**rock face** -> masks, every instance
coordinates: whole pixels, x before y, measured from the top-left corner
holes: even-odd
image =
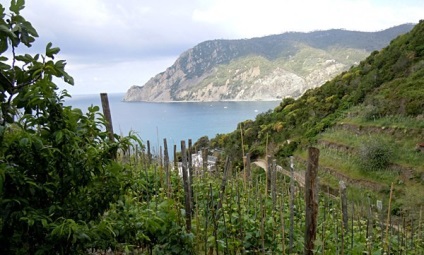
[[[372,51],[381,49],[397,36],[412,30],[413,24],[406,24],[377,32],[360,32],[341,30],[318,31],[307,33],[287,33],[265,37],[242,40],[216,40],[203,42],[183,53],[173,65],[149,80],[144,86],[132,86],[125,95],[124,101],[152,101],[156,102],[175,101],[267,100],[278,100],[285,97],[298,97],[307,90],[321,85],[341,72],[346,70],[368,56]]]

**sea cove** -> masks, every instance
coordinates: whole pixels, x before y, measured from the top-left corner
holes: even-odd
[[[281,102],[277,101],[242,101],[238,102],[232,101],[208,102],[174,102],[162,103],[140,102],[122,102],[124,94],[108,94],[111,111],[114,132],[118,134],[126,135],[131,131],[136,132],[141,139],[145,142],[149,139],[154,149],[159,147],[158,144],[162,145],[164,137],[166,138],[169,145],[175,144],[179,145],[180,141],[190,139],[194,141],[203,136],[213,137],[219,133],[227,133],[236,129],[239,122],[249,119],[254,119],[256,115],[274,108]],[[85,112],[90,105],[96,105],[101,106],[100,95],[75,95],[70,98],[65,100],[65,104],[81,109]]]

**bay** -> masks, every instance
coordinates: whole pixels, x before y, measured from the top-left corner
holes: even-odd
[[[203,136],[207,136],[212,139],[217,134],[228,133],[233,131],[237,128],[237,124],[245,120],[254,119],[257,114],[273,109],[281,102],[277,101],[249,101],[235,102],[231,101],[213,102],[178,102],[164,103],[142,102],[123,102],[124,93],[108,95],[112,118],[114,132],[121,135],[128,135],[130,131],[134,131],[142,140],[145,144],[149,139],[153,151],[163,145],[163,139],[166,138],[169,146],[176,144],[179,148],[180,141],[185,140],[192,139],[193,143]],[[96,105],[101,107],[100,95],[75,95],[65,100],[65,104],[86,111],[90,105]]]

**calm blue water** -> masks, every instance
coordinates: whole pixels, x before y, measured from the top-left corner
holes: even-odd
[[[194,143],[199,138],[206,135],[210,138],[214,137],[217,133],[229,133],[236,129],[239,122],[249,119],[254,119],[257,114],[273,109],[280,103],[278,101],[264,102],[265,101],[245,102],[211,102],[167,103],[129,102],[122,102],[123,94],[110,94],[108,95],[112,118],[114,132],[118,134],[127,135],[131,130],[136,132],[145,143],[148,139],[153,147],[159,148],[158,144],[163,145],[163,138],[167,138],[168,146],[179,145],[181,140],[185,140],[192,139]],[[100,95],[76,95],[71,98],[66,100],[66,104],[80,109],[85,110],[91,105],[98,105],[101,109]]]

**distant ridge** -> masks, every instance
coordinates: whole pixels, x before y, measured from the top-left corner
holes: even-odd
[[[406,24],[375,32],[364,32],[335,29],[305,33],[293,32],[250,39],[230,40],[213,40],[203,42],[181,54],[174,64],[152,78],[143,86],[132,86],[127,92],[124,101],[152,101],[156,102],[175,101],[266,100],[279,100],[286,97],[297,97],[303,94],[307,89],[319,86],[343,71],[357,64],[373,51],[378,50],[388,45],[391,40],[413,29],[414,24]]]

